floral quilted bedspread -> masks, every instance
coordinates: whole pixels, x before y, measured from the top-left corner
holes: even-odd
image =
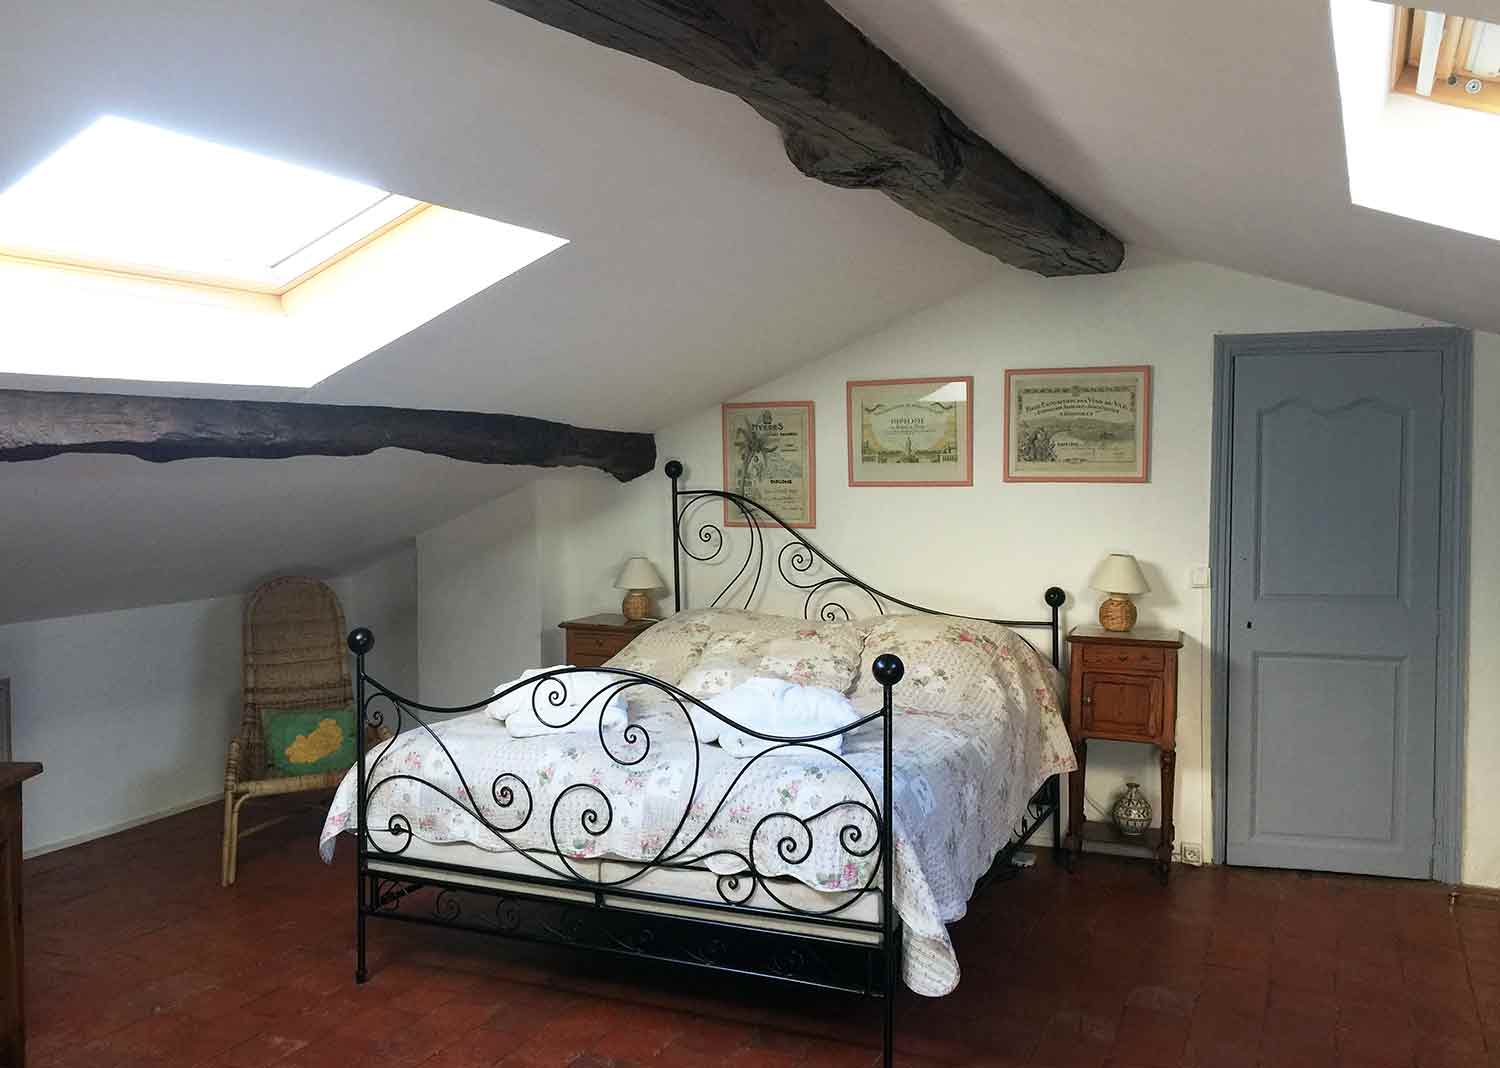
[[[565,857],[701,862],[722,875],[750,870],[758,877],[790,876],[835,897],[879,882],[876,813],[882,789],[882,726],[878,719],[846,736],[842,759],[808,745],[777,749],[748,762],[694,742],[682,710],[660,703],[636,714],[626,732],[566,733],[518,740],[483,712],[456,717],[426,716],[433,729],[409,729],[371,755],[367,816],[374,850],[400,851],[408,832],[428,843],[464,842],[489,850],[540,850],[534,860],[569,879]],[[1017,642],[1017,655],[1003,657],[993,700],[941,709],[917,695],[934,687],[930,672],[896,686],[894,728],[895,902],[905,926],[904,980],[917,993],[939,996],[954,989],[961,973],[945,926],[963,916],[975,883],[1019,825],[1030,797],[1048,776],[1076,766],[1059,709],[1060,680],[1050,665]],[[330,861],[338,835],[353,824],[358,783],[352,770],[338,789],[320,837],[321,854]]]

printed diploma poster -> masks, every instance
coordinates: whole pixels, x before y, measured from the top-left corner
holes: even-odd
[[[973,482],[972,455],[972,377],[850,381],[847,385],[849,480],[850,486],[971,486]]]
[[[1088,481],[1101,482],[1147,482],[1150,435],[1151,368],[1147,366],[1011,370],[1006,372],[1006,480],[1042,482]]]
[[[725,489],[755,500],[791,527],[811,528],[815,526],[814,441],[814,407],[811,401],[794,402],[742,403],[722,405],[722,422]],[[725,501],[725,526],[749,526],[744,515],[732,501]]]

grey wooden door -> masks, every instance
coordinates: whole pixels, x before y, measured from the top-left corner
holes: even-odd
[[[1353,337],[1343,347],[1311,344],[1302,353],[1290,339],[1279,354],[1243,355],[1233,362],[1229,536],[1227,854],[1228,863],[1426,878],[1433,872],[1434,772],[1444,413],[1441,361],[1423,351],[1362,351]]]

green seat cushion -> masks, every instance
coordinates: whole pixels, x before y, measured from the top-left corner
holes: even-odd
[[[282,709],[262,710],[261,718],[268,773],[273,776],[293,776],[343,770],[352,766],[355,758],[354,713],[352,708]]]

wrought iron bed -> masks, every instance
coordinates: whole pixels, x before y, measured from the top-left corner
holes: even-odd
[[[900,979],[902,924],[893,900],[893,691],[906,670],[898,656],[880,655],[872,666],[882,694],[881,707],[836,730],[803,737],[771,736],[730,721],[702,701],[661,679],[619,668],[590,668],[612,679],[578,704],[567,701],[570,677],[586,669],[561,667],[465,706],[425,705],[391,691],[366,670],[375,636],[361,627],[347,637],[356,660],[357,754],[356,847],[357,983],[368,981],[366,921],[376,918],[452,928],[760,977],[882,999],[884,1064],[893,1064],[894,998]],[[654,858],[626,865],[623,875],[583,872],[557,840],[564,799],[579,794],[583,834],[602,837],[614,820],[614,806],[605,790],[590,782],[575,782],[558,793],[547,813],[540,812],[528,782],[505,771],[486,784],[471,784],[427,719],[471,713],[528,686],[533,709],[547,726],[560,727],[597,714],[615,696],[651,690],[697,734],[690,710],[714,717],[770,745],[744,762],[695,834],[683,831],[700,782],[696,755],[690,793],[674,832]],[[771,570],[767,531],[780,531],[787,539],[774,553],[774,575],[803,598],[803,617],[831,621],[852,618],[834,591],[856,591],[880,615],[891,605],[915,612],[949,616],[888,594],[854,576],[762,504],[729,490],[683,488],[683,464],[670,460],[663,469],[671,482],[674,602],[682,611],[685,566],[718,562],[740,565],[709,604],[752,606]],[[699,844],[747,772],[767,755],[794,753],[837,762],[864,792],[808,816],[783,811],[761,814],[741,849],[706,849]],[[436,791],[479,823],[533,870],[495,870],[407,854],[415,836],[409,816],[390,814],[382,830],[368,815],[378,793],[403,780]],[[816,834],[831,826],[842,850],[869,870],[859,888],[834,896],[828,907],[801,907],[781,896],[785,882],[760,863],[772,849],[784,868],[809,859]],[[366,733],[409,729],[426,731],[457,771],[458,793],[383,762],[394,742],[369,758]],[[1053,775],[1030,798],[1019,826],[980,884],[1013,872],[1011,857],[1049,819],[1059,842],[1060,781]],[[881,731],[881,777],[878,789],[827,743],[865,729]],[[642,762],[651,750],[651,730],[633,721],[610,737],[599,714],[598,738],[608,758],[625,768]],[[712,881],[718,901],[637,886],[652,872],[689,872]],[[719,501],[746,521],[746,555],[739,561],[720,523],[696,518],[700,505]],[[1058,665],[1061,588],[1046,589],[1047,619],[985,621],[1049,633],[1052,664]],[[553,849],[522,848],[511,839],[534,818],[544,818]],[[741,870],[726,875],[709,868],[711,860],[730,861]],[[481,787],[495,818],[485,815],[474,788]]]

